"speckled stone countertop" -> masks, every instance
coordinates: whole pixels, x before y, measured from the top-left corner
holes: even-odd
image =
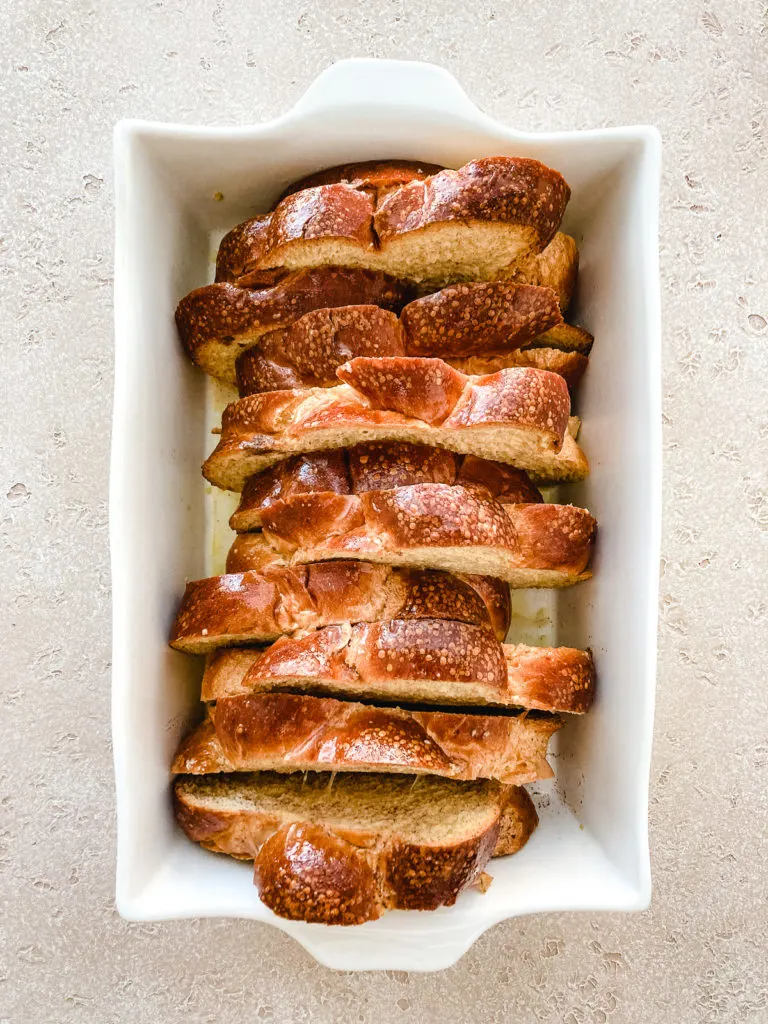
[[[2,426],[0,512],[4,654],[0,767],[0,1022],[350,1022],[550,1022],[560,1024],[673,1024],[768,1021],[768,981],[765,958],[768,582],[768,14],[763,0],[678,2],[448,0],[351,2],[194,0],[14,0],[0,9],[3,88],[0,112],[0,250]],[[115,828],[109,724],[110,646],[107,493],[112,384],[112,125],[125,116],[198,123],[240,124],[272,117],[286,108],[327,64],[344,56],[430,59],[451,69],[475,101],[497,118],[522,129],[559,129],[650,122],[659,126],[665,145],[661,237],[664,313],[665,516],[661,576],[659,679],[651,803],[654,897],[650,911],[637,915],[556,915],[510,921],[488,932],[455,968],[437,975],[331,973],[278,931],[247,923],[202,921],[142,926],[121,922],[113,906]]]

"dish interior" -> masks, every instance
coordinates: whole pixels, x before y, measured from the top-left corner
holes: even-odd
[[[315,169],[355,160],[394,157],[458,166],[481,155],[532,155],[562,172],[573,191],[562,228],[576,237],[582,258],[577,299],[569,317],[596,335],[592,358],[574,408],[583,419],[580,440],[592,464],[589,480],[551,495],[588,507],[600,523],[593,581],[564,591],[515,594],[512,640],[593,648],[599,675],[598,699],[589,717],[569,720],[552,747],[556,779],[533,788],[542,824],[524,850],[513,858],[492,862],[492,894],[464,893],[456,907],[429,914],[392,913],[360,929],[323,929],[320,958],[333,965],[349,965],[349,951],[369,932],[373,946],[396,934],[398,943],[386,947],[385,966],[416,964],[425,943],[463,946],[495,920],[536,910],[641,908],[648,902],[647,784],[655,657],[655,604],[657,565],[657,330],[646,291],[655,219],[654,137],[633,129],[557,136],[520,136],[485,119],[381,109],[376,119],[352,106],[343,113],[296,114],[254,130],[191,130],[128,124],[118,128],[116,143],[118,224],[116,305],[117,333],[112,529],[115,604],[114,725],[119,811],[118,906],[123,915],[139,919],[216,915],[270,919],[311,947],[319,927],[279,921],[261,907],[250,879],[250,867],[197,849],[176,829],[170,809],[168,768],[174,749],[196,715],[202,662],[168,649],[166,640],[185,581],[223,570],[232,497],[215,492],[200,476],[200,464],[216,443],[210,432],[230,394],[186,361],[176,335],[173,312],[184,293],[213,280],[216,247],[225,230],[270,205],[288,183]]]

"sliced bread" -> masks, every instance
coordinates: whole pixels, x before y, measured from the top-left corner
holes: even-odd
[[[483,375],[496,373],[504,369],[516,366],[525,366],[556,373],[564,378],[571,392],[578,386],[588,366],[589,356],[594,339],[586,330],[563,323],[552,328],[512,352],[491,352],[446,360],[454,368],[468,375]]]
[[[238,532],[255,530],[261,527],[261,511],[277,501],[285,501],[299,495],[321,492],[353,494],[425,483],[436,483],[484,488],[498,501],[505,504],[539,503],[544,500],[525,472],[508,465],[472,456],[461,456],[443,449],[398,442],[362,443],[349,449],[337,449],[294,456],[251,477],[246,481],[237,510],[230,518],[230,526]]]
[[[182,742],[172,765],[173,773],[186,774],[267,770],[281,772],[308,771],[378,771],[411,774],[432,774],[457,779],[493,778],[505,784],[521,784],[553,776],[545,757],[549,740],[562,722],[555,716],[476,714],[383,707],[297,693],[265,692],[221,699],[209,707],[207,717]]]
[[[300,192],[322,186],[343,184],[353,190],[368,194],[375,209],[388,193],[415,180],[422,180],[443,170],[443,166],[405,161],[370,161],[332,167],[309,175],[289,185],[272,208],[272,212],[281,205],[283,200]],[[270,214],[259,214],[233,229],[222,241],[218,252],[216,280],[236,281],[239,285],[248,287],[261,283],[270,272],[260,265],[267,233],[271,219]],[[344,227],[349,228],[350,212],[343,203],[338,213],[345,221]],[[323,226],[328,237],[334,237],[335,227],[332,223]],[[309,232],[317,231],[317,226],[312,226]],[[326,200],[326,209],[332,200]]]
[[[224,381],[235,384],[235,362],[240,352],[254,344],[266,333],[292,323],[311,310],[370,303],[388,310],[399,310],[412,296],[406,285],[380,273],[350,268],[321,267],[313,269],[275,275],[270,283],[252,288],[237,287],[231,283],[221,282],[196,289],[179,302],[175,315],[178,334],[189,357],[209,374]]]
[[[525,790],[488,781],[460,782],[429,775],[415,780],[404,776],[356,773],[287,775],[265,772],[178,777],[174,786],[176,817],[184,832],[207,849],[254,861],[254,876],[262,901],[281,917],[347,926],[379,917],[386,908],[427,909],[453,904],[462,890],[478,881],[491,856],[515,852],[527,842],[539,819]]]
[[[203,466],[204,477],[221,488],[240,491],[248,477],[297,453],[348,447],[367,441],[402,441],[435,446],[516,466],[542,482],[584,479],[588,474],[588,462],[571,434],[570,403],[566,382],[556,374],[530,368],[515,368],[480,377],[465,376],[438,359],[404,358],[356,358],[336,370],[342,385],[326,389],[289,390],[249,396],[230,404],[224,411],[220,441]]]
[[[250,571],[207,578],[188,583],[174,623],[170,641],[171,646],[186,653],[203,654],[221,647],[271,642],[282,635],[305,631],[340,622],[375,621],[390,618],[441,618],[465,621],[491,630],[499,639],[505,638],[511,617],[508,587],[494,578],[467,575],[461,578],[446,573],[393,568],[356,561],[337,561],[266,570],[262,573]]]
[[[270,271],[270,280],[247,288],[224,281],[197,289],[180,301],[176,314],[178,333],[190,358],[209,373],[229,383],[236,383],[235,363],[240,354],[259,344],[279,352],[278,342],[289,326],[310,312],[350,306],[373,305],[389,311],[402,309],[414,322],[410,344],[436,351],[436,328],[452,330],[453,359],[466,359],[468,354],[457,347],[459,341],[489,353],[494,346],[507,357],[507,365],[518,365],[512,343],[539,348],[554,347],[587,355],[593,339],[585,330],[557,322],[551,297],[545,302],[542,295],[557,294],[561,313],[566,309],[566,280],[575,279],[577,260],[574,247],[574,263],[553,275],[542,273],[539,262],[551,269],[559,264],[548,255],[551,248],[564,249],[557,235],[545,252],[525,259],[508,281],[495,284],[466,284],[458,287],[469,289],[463,302],[458,304],[453,286],[409,303],[409,286],[383,274],[347,268],[325,267],[288,273]],[[530,331],[535,309],[525,318],[513,308],[509,311],[497,301],[488,309],[478,308],[476,300],[488,298],[488,289],[498,297],[521,295],[514,286],[537,286],[526,293],[538,294],[539,312],[555,324],[527,341],[514,338],[519,330]],[[400,320],[394,336],[390,319],[388,333],[374,323],[374,334],[364,349],[365,337],[354,335],[356,346],[347,356],[373,351],[384,355],[384,345],[391,354],[403,354],[406,339]],[[327,325],[317,337],[318,323],[314,323],[313,343],[333,352]],[[288,341],[302,337],[300,333],[288,335]]]
[[[503,276],[522,255],[542,252],[555,236],[571,192],[560,174],[535,160],[501,156],[472,161],[458,170],[445,170],[423,180],[413,180],[380,196],[341,182],[302,189],[283,198],[272,213],[236,227],[222,242],[223,252],[217,261],[217,279],[237,282],[259,280],[259,274],[276,269],[302,269],[323,266],[347,266],[379,271],[404,279],[439,287],[459,281],[486,281]]]
[[[554,293],[549,289],[495,282],[455,285],[406,305],[400,318],[390,311],[371,305],[320,309],[309,312],[289,326],[262,335],[258,344],[242,352],[236,362],[237,384],[241,395],[298,387],[328,387],[337,384],[336,369],[351,358],[362,356],[438,356],[444,359],[460,359],[480,353],[508,354],[560,324],[562,319]]]
[[[502,505],[481,488],[439,484],[421,484],[354,494],[308,493],[273,502],[259,511],[262,532],[239,534],[227,558],[227,572],[239,572],[279,565],[295,565],[341,558],[354,558],[375,563],[487,575],[503,580],[515,588],[567,586],[589,578],[588,566],[597,526],[589,511],[570,505],[536,504]]]
[[[424,619],[328,626],[300,638],[282,638],[265,651],[227,650],[217,651],[207,662],[202,685],[202,700],[211,701],[254,693],[287,690],[396,703],[518,708],[560,713],[582,714],[588,710],[594,697],[595,671],[591,653],[571,648],[547,648],[500,644],[488,631],[476,626],[453,621]]]

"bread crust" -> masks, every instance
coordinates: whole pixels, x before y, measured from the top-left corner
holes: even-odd
[[[333,625],[298,638],[282,638],[265,651],[219,651],[208,660],[203,678],[201,698],[205,701],[289,689],[299,692],[374,699],[413,705],[423,703],[485,707],[525,708],[555,713],[584,714],[592,704],[595,687],[595,669],[591,653],[571,648],[543,648],[500,643],[480,627],[457,622],[427,619]]]
[[[488,375],[513,367],[528,367],[559,374],[564,380],[571,393],[578,386],[588,366],[589,358],[581,353],[563,351],[554,347],[527,347],[508,353],[492,353],[459,359],[448,359],[449,364],[462,373],[469,375]]]
[[[525,472],[504,464],[472,456],[460,456],[445,450],[422,445],[394,442],[362,443],[352,448],[297,455],[249,478],[243,489],[239,505],[229,522],[233,531],[244,532],[261,528],[261,511],[278,500],[288,500],[298,495],[319,492],[352,494],[424,483],[482,487],[501,503],[543,502],[541,492],[533,485]]]
[[[295,182],[286,188],[278,201],[304,189],[341,182],[357,189],[374,193],[377,198],[383,198],[388,192],[414,180],[420,180],[435,174],[444,169],[442,165],[402,160],[392,160],[378,161],[374,160],[334,166],[311,174]]]
[[[518,785],[553,776],[545,757],[549,740],[562,723],[558,717],[489,715],[383,707],[303,694],[279,692],[264,692],[220,699],[208,709],[208,717],[183,740],[171,766],[174,774],[203,774],[239,771],[376,771],[437,775],[458,779],[494,778],[506,785]]]
[[[244,350],[236,362],[237,385],[241,396],[275,390],[299,387],[329,387],[337,384],[336,369],[356,356],[417,356],[464,357],[487,351],[512,351],[562,322],[554,292],[548,289],[498,282],[454,285],[405,305],[400,318],[374,305],[312,310],[289,326],[262,335],[258,344]]]
[[[393,239],[439,222],[460,221],[464,223],[474,221],[513,223],[531,229],[531,248],[542,251],[555,235],[570,196],[570,189],[560,174],[536,160],[505,157],[488,157],[469,162],[458,170],[445,170],[423,181],[413,181],[387,196],[376,211],[375,230],[383,248]]]
[[[227,281],[197,289],[180,301],[176,316],[179,335],[190,358],[210,374],[235,385],[237,356],[257,346],[270,348],[269,368],[302,376],[294,367],[284,367],[279,357],[284,333],[290,326],[316,310],[366,305],[396,311],[403,308],[412,324],[410,336],[402,329],[402,353],[427,354],[459,359],[490,352],[507,353],[510,359],[515,345],[551,347],[588,355],[593,338],[585,331],[557,321],[566,307],[562,280],[542,273],[538,260],[554,261],[546,255],[552,247],[564,249],[558,235],[541,256],[523,257],[506,281],[459,284],[409,302],[410,286],[381,273],[333,266],[288,272],[271,270],[248,276],[243,270],[238,287]],[[295,349],[316,325],[311,322],[286,336]],[[374,321],[368,326],[378,344],[392,343],[393,325],[384,334]],[[260,377],[247,366],[243,373],[251,388],[275,378]],[[358,333],[348,355],[365,354],[366,335]],[[325,337],[326,361],[343,342],[330,335]],[[256,233],[263,218],[256,218],[242,227],[246,234]],[[575,278],[578,259],[572,238],[563,243],[572,247],[575,263],[566,273]],[[553,325],[534,337],[531,331],[549,321]],[[447,334],[453,355],[440,348]],[[233,251],[242,243],[233,235],[228,244]],[[230,257],[239,266],[248,255]]]
[[[487,351],[514,349],[561,323],[562,317],[555,294],[551,289],[524,284],[516,285],[503,282],[458,283],[408,303],[401,312],[408,355],[466,356]]]
[[[404,333],[399,318],[393,313],[375,306],[346,306],[333,309],[319,309],[308,313],[288,327],[262,335],[259,345],[243,350],[236,363],[237,386],[240,396],[278,390],[316,386],[327,387],[337,384],[336,369],[353,356],[405,356]]]
[[[338,369],[337,376],[348,383],[332,388],[283,391],[245,397],[228,405],[223,414],[220,442],[204,464],[202,473],[211,483],[226,489],[241,490],[248,477],[294,454],[349,446],[366,441],[405,441],[441,447],[462,454],[471,454],[514,465],[541,480],[583,479],[589,472],[586,459],[568,432],[570,403],[566,382],[558,375],[531,368],[510,368],[488,376],[466,377],[439,360],[397,358],[355,359]]]
[[[500,504],[483,488],[438,484],[419,484],[388,490],[373,490],[354,495],[323,493],[300,494],[273,502],[259,512],[263,532],[238,535],[226,560],[229,573],[268,565],[297,564],[340,558],[355,558],[392,565],[418,565],[423,568],[447,568],[456,572],[479,572],[505,580],[513,586],[565,586],[589,577],[587,571],[596,532],[595,520],[586,510],[570,505],[534,504]]]
[[[504,803],[500,820],[500,827],[493,857],[507,856],[518,852],[525,845],[538,824],[539,819],[533,802],[524,788],[517,786],[509,786],[503,793]]]
[[[282,635],[316,629],[333,623],[415,617],[457,619],[490,629],[502,640],[508,630],[511,614],[508,588],[494,579],[475,576],[456,577],[447,573],[394,568],[357,561],[336,561],[215,576],[188,583],[172,629],[170,646],[189,653],[207,653],[220,647],[269,642]]]
[[[365,304],[397,311],[408,301],[410,294],[408,287],[385,274],[356,268],[320,267],[281,274],[266,284],[249,288],[240,287],[228,282],[221,282],[195,289],[180,301],[175,315],[178,334],[189,357],[212,376],[234,384],[236,379],[235,362],[240,352],[256,343],[266,333],[291,324],[313,309]]]
[[[434,779],[414,789],[407,778],[338,775],[330,788],[324,776],[310,774],[302,784],[304,796],[297,806],[277,809],[259,798],[269,773],[241,774],[230,776],[180,776],[173,787],[176,819],[188,836],[210,850],[254,862],[254,879],[263,901],[278,914],[294,919],[347,926],[374,919],[387,909],[429,909],[453,904],[462,890],[478,881],[490,857],[498,850],[500,855],[524,844],[537,822],[536,813],[525,791],[488,782],[463,782]],[[451,787],[452,816],[439,835],[430,841],[411,832],[410,819],[437,794],[445,800],[445,787]],[[394,810],[386,826],[362,822],[356,811],[355,788]],[[281,790],[296,792],[297,784],[293,776],[282,776],[278,784]],[[473,804],[472,820],[464,824],[458,814],[468,800]],[[273,794],[275,782],[268,783]]]
[[[237,226],[223,240],[217,264],[217,280],[238,283],[258,281],[260,272],[286,267],[302,268],[331,263],[381,270],[419,281],[432,279],[439,285],[453,283],[431,262],[400,251],[415,235],[457,225],[468,231],[474,225],[502,225],[506,230],[501,251],[488,270],[501,277],[524,251],[541,252],[553,239],[571,193],[561,174],[532,159],[500,156],[474,160],[457,170],[443,170],[428,178],[412,180],[383,194],[339,181],[293,191],[278,203],[272,213]],[[476,279],[469,266],[462,273],[459,254],[454,279]],[[326,243],[318,247],[312,241]]]
[[[280,827],[267,839],[254,858],[254,882],[263,903],[279,916],[287,919],[330,925],[351,926],[378,919],[385,907],[383,898],[385,867],[382,871],[382,857],[361,849],[322,826],[301,822]]]

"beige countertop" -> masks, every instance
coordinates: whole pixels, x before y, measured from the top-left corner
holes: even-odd
[[[768,603],[768,16],[764,2],[510,2],[499,0],[405,2],[176,0],[21,0],[0,10],[3,88],[0,116],[0,273],[3,400],[0,507],[5,668],[0,679],[3,738],[0,771],[0,1022],[248,1022],[535,1021],[562,1024],[673,1024],[768,1021],[768,983],[765,956]],[[519,129],[563,129],[646,122],[658,124],[665,144],[661,236],[664,315],[665,514],[661,576],[659,679],[650,811],[654,890],[652,909],[639,915],[556,915],[510,921],[487,933],[455,968],[439,975],[333,974],[274,929],[242,922],[199,921],[139,926],[120,921],[113,906],[115,828],[109,724],[110,646],[107,492],[112,380],[112,125],[123,116],[227,125],[265,119],[282,112],[327,64],[344,56],[425,58],[447,66],[484,110]]]

